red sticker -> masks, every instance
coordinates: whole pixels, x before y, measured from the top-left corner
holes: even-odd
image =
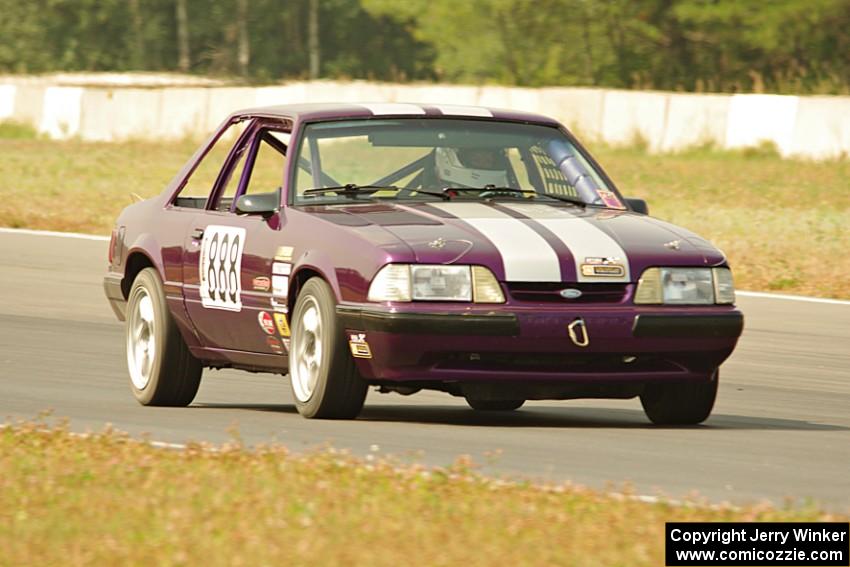
[[[272,350],[276,352],[282,352],[283,348],[279,339],[275,337],[271,336],[266,339],[268,347]]]
[[[605,205],[612,208],[621,209],[625,208],[617,197],[613,192],[605,190],[598,190],[597,192],[599,197],[600,197]]]
[[[275,335],[275,326],[274,321],[272,317],[269,313],[261,310],[258,314],[258,321],[260,326],[266,334],[271,335]]]

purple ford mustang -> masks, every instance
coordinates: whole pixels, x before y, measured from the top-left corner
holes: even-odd
[[[309,104],[252,109],[232,114],[196,153],[160,196],[124,209],[113,230],[105,292],[118,317],[127,321],[126,344],[132,391],[142,405],[185,406],[194,399],[204,367],[289,374],[296,407],[306,417],[353,418],[361,411],[369,384],[383,392],[414,393],[424,387],[464,397],[474,410],[514,410],[530,399],[639,398],[650,420],[658,424],[693,424],[709,417],[717,391],[719,366],[733,351],[744,323],[736,307],[732,277],[723,253],[691,232],[648,216],[645,201],[623,198],[605,173],[563,126],[544,116],[474,107],[400,104]]]

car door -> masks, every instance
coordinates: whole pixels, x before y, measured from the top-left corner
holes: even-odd
[[[268,214],[243,214],[237,211],[236,204],[240,196],[278,192],[284,175],[287,134],[283,126],[276,126],[277,130],[258,122],[251,127],[246,135],[233,149],[204,210],[193,218],[188,231],[184,248],[184,296],[187,312],[205,348],[277,355],[287,354],[289,334],[284,302],[275,304],[273,293],[277,288],[279,297],[284,280],[288,285],[288,274],[275,274],[275,258],[280,242],[282,219],[280,212]],[[274,145],[268,141],[271,131],[278,133]],[[283,271],[278,263],[277,272]]]

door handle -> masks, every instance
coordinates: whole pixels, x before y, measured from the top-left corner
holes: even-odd
[[[203,237],[204,233],[204,229],[202,228],[196,228],[192,231],[191,238],[195,240],[201,240]]]

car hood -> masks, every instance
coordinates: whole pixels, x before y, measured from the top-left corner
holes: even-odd
[[[651,266],[713,266],[725,263],[725,256],[707,241],[680,227],[641,214],[592,207],[582,208],[567,204],[531,203],[505,199],[499,202],[463,201],[416,203],[376,203],[309,207],[306,212],[354,232],[376,246],[387,249],[392,261],[444,264],[459,263],[488,266],[501,281],[544,282],[591,282],[608,283],[636,281],[644,269]],[[400,244],[406,245],[410,257],[399,257]]]

